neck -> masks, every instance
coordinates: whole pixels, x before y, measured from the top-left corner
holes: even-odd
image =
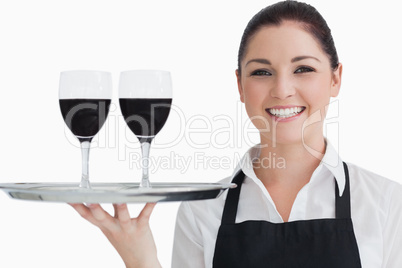
[[[256,175],[264,184],[288,182],[294,182],[294,180],[301,180],[307,183],[314,171],[320,163],[324,154],[326,146],[324,138],[302,143],[286,144],[275,144],[275,146],[267,142],[262,142],[259,160],[254,162],[254,170]]]

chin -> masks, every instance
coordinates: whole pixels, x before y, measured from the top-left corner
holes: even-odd
[[[297,136],[296,133],[282,133],[284,134],[276,133],[278,134],[274,136],[270,135],[266,135],[262,134],[261,137],[261,143],[264,144],[268,144],[273,147],[286,145],[290,145],[303,144],[303,140],[300,132]]]

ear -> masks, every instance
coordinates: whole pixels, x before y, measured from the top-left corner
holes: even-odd
[[[339,93],[341,84],[341,80],[342,76],[343,65],[340,63],[339,62],[337,70],[333,72],[333,74],[331,84],[331,97],[337,97]]]
[[[236,69],[235,74],[236,74],[238,89],[240,95],[240,99],[243,104],[244,102],[244,95],[242,86],[241,81],[241,75],[239,73],[238,69]]]

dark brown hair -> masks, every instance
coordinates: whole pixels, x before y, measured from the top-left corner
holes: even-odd
[[[287,20],[301,23],[302,27],[314,37],[319,43],[324,52],[328,55],[331,67],[333,70],[337,70],[339,64],[338,57],[331,31],[325,20],[317,10],[312,6],[305,3],[295,1],[291,1],[283,1],[269,6],[263,9],[254,16],[249,22],[244,31],[241,41],[238,54],[238,72],[241,73],[241,62],[243,59],[247,49],[250,40],[262,27],[269,26],[279,26],[282,22]]]

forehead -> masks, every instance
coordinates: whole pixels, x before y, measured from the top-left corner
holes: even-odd
[[[267,26],[258,30],[250,40],[247,49],[245,56],[245,58],[250,58],[261,57],[269,59],[273,61],[296,57],[302,55],[310,55],[319,58],[327,58],[320,45],[313,35],[306,30],[301,23],[286,21],[277,26]]]

